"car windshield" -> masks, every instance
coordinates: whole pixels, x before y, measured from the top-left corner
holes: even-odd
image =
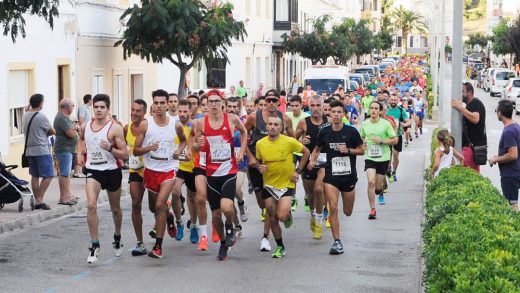
[[[317,93],[320,94],[324,92],[325,92],[330,95],[336,91],[339,85],[343,86],[346,80],[342,79],[306,79],[304,84],[310,84],[312,89],[313,90]]]
[[[359,69],[355,69],[354,72],[359,73],[366,73],[364,72],[371,73],[372,71],[372,69],[368,68],[357,68]]]
[[[514,80],[512,86],[515,87],[519,87],[520,89],[520,80]]]
[[[496,80],[508,80],[513,77],[514,77],[514,73],[510,72],[505,72],[506,71],[502,72],[497,72],[496,76]]]
[[[357,84],[362,84],[362,78],[358,76],[350,76],[349,79],[355,81],[359,83]]]

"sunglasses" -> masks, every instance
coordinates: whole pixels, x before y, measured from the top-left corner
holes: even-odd
[[[218,104],[222,102],[222,100],[218,99],[220,100],[208,100],[208,103],[213,104]]]
[[[266,103],[277,103],[279,100],[276,98],[267,98],[269,99],[265,99]]]

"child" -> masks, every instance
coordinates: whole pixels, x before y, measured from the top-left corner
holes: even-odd
[[[439,146],[435,152],[435,162],[432,171],[433,177],[437,177],[441,169],[452,167],[451,166],[455,165],[455,161],[454,157],[456,158],[463,164],[464,160],[463,156],[453,147],[454,140],[450,135],[447,129],[439,129],[436,136]]]

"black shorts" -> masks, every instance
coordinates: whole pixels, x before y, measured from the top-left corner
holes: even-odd
[[[196,192],[195,181],[195,177],[194,173],[185,171],[183,170],[178,170],[176,177],[183,180],[188,190],[193,191],[191,192]]]
[[[230,174],[228,175],[215,177],[213,176],[207,176],[207,199],[209,203],[211,211],[215,210],[220,209],[220,202],[222,198],[227,198],[233,201],[235,196],[236,188],[236,174]]]
[[[206,172],[205,169],[199,168],[200,167],[195,167],[193,170],[194,177],[199,176],[197,175],[201,175],[206,176]]]
[[[338,189],[341,192],[350,192],[354,190],[357,182],[359,178],[352,176],[341,176],[325,175],[323,182],[331,185]]]
[[[399,137],[398,135],[398,143],[392,147],[392,149],[398,152],[402,152],[403,144],[403,139],[401,134]]]
[[[501,186],[504,197],[508,200],[510,204],[518,203],[518,197],[520,185],[520,178],[516,177],[512,177],[502,176],[501,179]]]
[[[295,166],[299,165],[299,163],[302,157],[298,155],[294,154],[293,155],[293,162],[295,165]]]
[[[263,189],[263,175],[259,172],[257,168],[252,167],[248,167],[248,171],[249,177],[250,182],[255,192],[257,192]]]
[[[86,169],[86,174],[87,178],[92,178],[100,183],[102,189],[111,192],[115,192],[121,188],[122,180],[122,172],[120,168],[116,168],[118,169],[98,171],[98,170]]]
[[[317,178],[319,168],[314,168],[310,171],[306,168],[302,170],[302,178],[305,180],[316,180]]]
[[[376,170],[376,174],[382,175],[386,175],[386,174],[389,164],[390,161],[377,162],[370,160],[365,160],[365,171],[368,169],[374,169]]]
[[[279,198],[286,197],[292,197],[294,195],[295,191],[295,189],[288,188],[288,190]],[[262,197],[263,199],[267,199],[271,197],[273,197],[272,196],[268,190],[264,189],[262,191]]]
[[[130,172],[129,175],[128,182],[129,184],[133,182],[142,183],[144,182],[143,177],[136,172]]]

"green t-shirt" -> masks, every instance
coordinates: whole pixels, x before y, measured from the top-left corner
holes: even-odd
[[[73,123],[68,116],[66,116],[60,112],[58,112],[55,117],[53,124],[53,126],[56,132],[56,139],[54,147],[54,153],[76,153],[76,149],[78,138],[77,134],[74,138],[68,137],[66,133],[68,130],[74,127]]]
[[[241,98],[245,96],[246,94],[246,90],[247,92],[246,88],[238,86],[236,89],[236,95]]]
[[[381,162],[390,161],[391,152],[390,151],[390,145],[384,144],[377,144],[372,142],[372,138],[376,136],[380,137],[383,141],[397,136],[392,126],[388,121],[384,119],[379,119],[378,123],[372,123],[370,119],[366,119],[362,124],[360,133],[362,138],[366,141],[365,159],[377,162]]]
[[[398,123],[398,131],[397,135],[400,136],[402,135],[401,124],[401,122],[403,122],[409,119],[408,113],[402,107],[398,106],[396,108],[388,107],[386,115],[389,116],[394,117]]]
[[[376,84],[372,83],[371,83],[366,87],[370,90],[377,90],[378,86]]]
[[[285,115],[286,115],[290,118],[292,122],[293,130],[296,131],[299,121],[305,119],[305,118],[310,116],[310,114],[305,112],[301,111],[300,115],[297,117],[294,116],[293,112],[286,112]],[[302,153],[295,152],[294,154],[300,156],[302,156]]]
[[[370,105],[373,101],[373,96],[369,96],[371,95],[363,97],[362,102],[364,110],[365,113],[368,114],[370,113]]]

